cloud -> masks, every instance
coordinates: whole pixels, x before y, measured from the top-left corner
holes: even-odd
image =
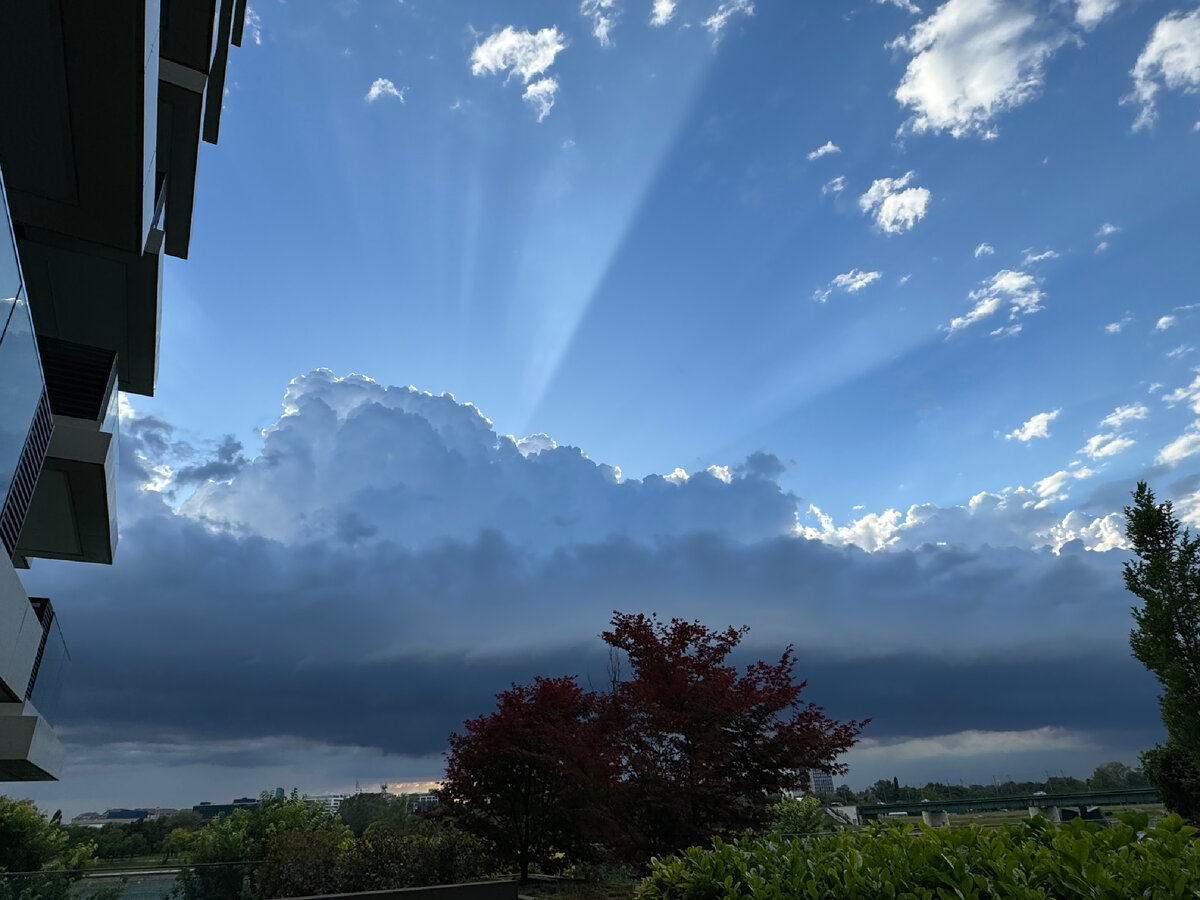
[[[720,40],[723,32],[732,18],[738,15],[754,15],[754,5],[752,0],[722,0],[716,11],[701,23],[713,37],[715,43]]]
[[[827,182],[821,189],[822,195],[834,194],[842,192],[846,188],[845,177],[840,175]]]
[[[541,122],[549,113],[554,105],[558,89],[558,81],[552,77],[546,77],[528,85],[523,93],[522,98],[538,112],[537,121]]]
[[[1152,126],[1157,117],[1157,98],[1162,88],[1190,93],[1200,91],[1200,7],[1188,13],[1177,11],[1164,16],[1156,25],[1148,42],[1141,52],[1131,73],[1134,84],[1131,92],[1121,102],[1137,104],[1140,108],[1132,127],[1134,131]]]
[[[859,206],[864,213],[873,214],[877,225],[886,233],[901,233],[910,229],[925,216],[931,195],[927,189],[922,187],[906,187],[915,176],[915,172],[910,171],[901,177],[876,179],[868,191],[859,198]]]
[[[1098,254],[1102,253],[1108,249],[1109,245],[1107,241],[1100,241],[1096,246],[1094,250],[1094,254]]]
[[[981,242],[975,249],[973,253],[974,258],[978,259],[984,256],[988,256],[993,255],[995,251],[993,246],[986,242]]]
[[[675,0],[653,0],[652,15],[651,14],[650,24],[657,27],[665,26],[674,16],[676,8],[676,4]]]
[[[1100,227],[1096,233],[1096,237],[1107,237],[1119,232],[1121,229],[1111,223],[1106,222]]]
[[[634,480],[545,434],[516,439],[499,433],[480,410],[453,397],[317,370],[289,384],[281,413],[249,452],[231,438],[187,443],[167,421],[133,413],[121,430],[121,550],[116,565],[99,570],[45,563],[24,574],[30,590],[48,596],[89,596],[62,618],[75,666],[58,722],[71,743],[73,791],[86,781],[113,805],[137,792],[146,764],[189,780],[194,799],[241,777],[237,794],[282,782],[281,758],[302,786],[383,771],[381,777],[432,777],[449,732],[491,707],[494,692],[537,675],[578,674],[584,684],[604,685],[607,659],[596,636],[616,608],[753,627],[746,661],[796,641],[812,697],[838,717],[873,715],[872,741],[938,738],[966,731],[1024,732],[1049,727],[1083,731],[1106,753],[1114,744],[1099,734],[1117,716],[1143,746],[1157,735],[1154,681],[1127,655],[1128,601],[1121,582],[1120,515],[1055,511],[1030,489],[978,494],[963,506],[914,505],[905,512],[864,513],[847,526],[800,524],[796,498],[778,484],[786,465],[770,453]],[[177,474],[212,463],[232,466],[190,493]],[[866,670],[889,672],[888,679],[856,677]]]
[[[1119,334],[1129,323],[1133,321],[1133,317],[1126,315],[1119,320],[1109,323],[1104,326],[1104,331],[1108,334]]]
[[[972,730],[943,735],[895,740],[883,742],[868,738],[861,740],[854,750],[854,755],[864,762],[873,757],[885,760],[942,760],[955,757],[1021,753],[1036,750],[1059,751],[1080,749],[1086,738],[1082,735],[1065,729],[1046,726],[1041,728],[1012,732],[1003,732]]]
[[[1084,479],[1095,475],[1097,471],[1086,467],[1079,467],[1071,469],[1060,470],[1034,483],[1034,491],[1044,500],[1056,499],[1060,500],[1066,497],[1065,489],[1071,481]]]
[[[1157,331],[1164,331],[1175,325],[1177,320],[1176,316],[1172,315],[1164,315],[1157,320],[1154,330]]]
[[[1180,358],[1185,355],[1194,351],[1194,348],[1190,345],[1180,345],[1167,352],[1167,357],[1173,359]]]
[[[1193,412],[1200,414],[1200,376],[1198,374],[1188,386],[1178,388],[1168,394],[1164,394],[1162,399],[1171,407],[1181,403],[1189,405]]]
[[[602,46],[611,46],[610,34],[619,16],[619,11],[616,6],[616,0],[581,0],[579,10],[581,15],[592,20],[592,33]]]
[[[1027,273],[1003,269],[981,288],[971,292],[967,298],[975,303],[966,315],[952,319],[946,328],[949,336],[991,316],[1007,305],[1010,320],[1035,313],[1042,309],[1043,294],[1036,279]]]
[[[1163,447],[1156,456],[1155,464],[1164,466],[1173,467],[1183,460],[1200,452],[1200,420],[1191,424],[1186,431]]]
[[[373,81],[364,99],[369,103],[376,102],[380,97],[389,96],[394,97],[403,103],[405,99],[404,94],[404,88],[398,88],[391,80],[381,77]]]
[[[506,81],[516,74],[527,85],[521,98],[537,111],[540,123],[553,108],[558,88],[557,78],[551,77],[537,78],[546,72],[554,62],[557,54],[566,48],[566,38],[555,28],[544,28],[535,33],[515,30],[511,25],[493,33],[475,47],[471,55],[471,70],[474,75],[496,74],[507,71]]]
[[[262,45],[262,26],[260,14],[251,6],[247,3],[244,19],[244,27],[249,33],[255,45]]]
[[[949,0],[892,45],[913,55],[894,97],[912,112],[904,127],[914,132],[947,132],[959,138],[974,134],[987,138],[996,137],[995,118],[1035,97],[1043,85],[1045,63],[1065,39],[1065,34],[1048,28],[1024,3],[1007,0]]]
[[[826,143],[807,154],[807,160],[812,161],[824,156],[841,152],[839,147],[831,141],[827,141]]]
[[[1092,30],[1102,21],[1114,13],[1119,5],[1120,0],[1077,0],[1075,19],[1076,23],[1086,30]]]
[[[878,3],[894,5],[912,14],[918,14],[922,11],[910,0],[874,0]]]
[[[1035,438],[1050,438],[1049,424],[1059,416],[1061,409],[1036,414],[1016,429],[1005,435],[1006,439],[1013,439],[1026,443]]]
[[[1080,451],[1093,460],[1105,458],[1117,455],[1135,444],[1134,440],[1127,437],[1109,433],[1100,433],[1090,437]]]
[[[1141,404],[1131,404],[1118,407],[1101,421],[1101,425],[1110,428],[1119,428],[1128,422],[1145,419],[1148,414],[1148,408]]]
[[[1034,254],[1031,249],[1027,249],[1022,260],[1022,264],[1027,266],[1033,264],[1050,259],[1054,259],[1059,257],[1058,253],[1052,249],[1048,249],[1038,254]]]
[[[856,268],[849,272],[840,274],[830,281],[826,288],[817,291],[813,298],[819,302],[825,302],[835,289],[847,293],[856,293],[881,278],[883,273],[876,271],[864,271]]]

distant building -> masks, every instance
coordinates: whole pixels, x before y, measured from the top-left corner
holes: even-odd
[[[100,828],[106,825],[129,824],[141,821],[151,821],[175,814],[179,810],[172,808],[159,808],[138,808],[134,809],[120,808],[107,809],[104,813],[86,812],[75,817],[70,821],[71,825]]]
[[[810,782],[809,793],[821,795],[832,795],[835,789],[832,775],[815,769],[809,769],[808,771]]]
[[[307,802],[324,807],[326,811],[336,814],[339,810],[342,802],[350,796],[346,794],[339,794],[330,793],[326,794],[306,795],[303,797]]]
[[[205,801],[191,808],[205,820],[210,820],[220,815],[228,815],[238,809],[253,810],[259,806],[259,799],[243,797],[235,799],[231,804],[215,804]]]

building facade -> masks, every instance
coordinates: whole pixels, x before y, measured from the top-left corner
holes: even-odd
[[[117,541],[118,390],[152,396],[157,375],[163,256],[188,257],[200,143],[217,141],[229,48],[241,42],[246,0],[118,0],[112,3],[40,0],[0,4],[0,354],[0,693],[0,781],[54,780],[65,757],[52,725],[69,656],[55,607],[48,598],[28,598],[17,572],[39,558],[111,564]],[[61,608],[76,598],[59,598]]]

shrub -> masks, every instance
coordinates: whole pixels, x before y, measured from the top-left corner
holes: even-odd
[[[762,838],[729,844],[714,839],[712,851],[694,847],[679,855],[651,863],[651,875],[638,887],[637,900],[730,900],[748,896],[760,900],[790,900],[794,898],[874,898],[1048,900],[1062,898],[1200,898],[1200,850],[1195,839],[1196,831],[1177,816],[1169,816],[1147,831],[1145,816],[1131,816],[1109,829],[1076,819],[1057,830],[1043,819],[994,831],[978,827],[955,829],[912,828],[903,824],[794,840]]]
[[[477,838],[452,828],[441,828],[429,834],[398,834],[391,829],[370,826],[363,835],[343,851],[338,864],[338,888],[346,892],[390,889],[462,882],[489,876],[496,871],[496,861],[491,847]]]
[[[282,831],[276,833],[268,840],[266,854],[256,873],[258,895],[262,898],[277,898],[336,893],[340,888],[336,870],[341,849],[347,838],[342,831],[318,830],[314,831]]]
[[[835,826],[833,822],[825,812],[819,800],[813,796],[807,796],[799,800],[784,795],[778,803],[771,807],[771,833],[778,836],[798,836],[833,831]]]

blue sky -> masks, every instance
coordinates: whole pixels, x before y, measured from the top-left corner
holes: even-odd
[[[76,767],[43,795],[53,804],[182,803],[202,789],[242,794],[287,778],[313,790],[436,775],[440,736],[513,678],[574,663],[617,604],[749,626],[764,648],[794,640],[813,660],[812,697],[843,717],[875,716],[849,780],[1022,777],[1134,757],[1157,738],[1153,683],[1128,660],[1120,509],[1140,476],[1200,525],[1200,257],[1194,251],[1200,224],[1200,8],[1156,0],[950,0],[946,3],[705,0],[257,3],[232,66],[219,146],[203,147],[191,259],[167,264],[158,396],[127,398],[120,560],[109,572],[39,564],[27,580],[56,597],[76,659],[76,699],[65,714]],[[384,667],[407,684],[329,713],[304,673],[348,664]],[[271,688],[174,715],[218,657],[231,667],[271,663]],[[105,659],[136,650],[181,668],[177,694],[142,698]],[[415,688],[457,657],[462,684],[432,717]],[[420,739],[363,726],[400,708],[428,725]],[[297,601],[253,573],[288,573],[313,561]],[[1063,688],[1029,703],[1030,653]],[[334,603],[349,619],[314,632],[304,613]],[[292,698],[284,672],[305,685],[313,707],[282,717]],[[103,679],[123,685],[122,713],[104,717]],[[411,594],[410,586],[445,567],[460,574]],[[228,616],[253,642],[206,630]],[[883,691],[879,670],[925,691]],[[335,695],[359,696],[352,678]]]

